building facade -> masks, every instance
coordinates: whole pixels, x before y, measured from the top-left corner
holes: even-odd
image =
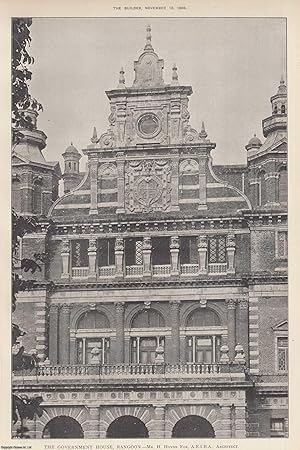
[[[48,255],[42,271],[37,273],[35,287],[29,292],[20,293],[13,320],[28,332],[19,341],[27,349],[34,349],[40,360],[38,368],[13,375],[13,389],[20,394],[43,396],[44,415],[27,423],[32,438],[78,437],[91,438],[138,437],[161,438],[198,437],[235,438],[258,437],[286,437],[288,433],[287,228],[287,90],[283,79],[271,102],[270,116],[262,121],[264,140],[263,144],[255,135],[247,145],[247,165],[213,166],[211,151],[216,145],[209,140],[203,122],[199,133],[189,125],[188,101],[193,88],[179,83],[176,65],[172,69],[170,85],[163,81],[163,62],[154,51],[148,26],[144,50],[134,65],[135,81],[127,88],[122,68],[117,88],[106,92],[110,104],[109,129],[99,137],[95,128],[90,143],[82,152],[89,158],[85,174],[79,172],[80,154],[72,143],[64,153],[64,194],[58,198],[59,165],[45,161],[41,152],[46,136],[36,129],[31,132],[23,130],[24,139],[13,150],[13,205],[19,214],[40,216],[36,233],[24,236],[21,245],[22,257],[44,252]]]

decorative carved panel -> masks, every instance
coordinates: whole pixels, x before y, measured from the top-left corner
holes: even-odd
[[[131,161],[126,164],[125,173],[125,203],[127,212],[139,212],[166,211],[170,207],[171,199],[171,173],[172,169],[170,160],[145,160],[143,161]]]

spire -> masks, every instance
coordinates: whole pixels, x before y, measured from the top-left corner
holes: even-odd
[[[118,88],[121,89],[125,89],[125,78],[124,74],[125,74],[123,67],[121,67],[121,69],[119,73],[120,74],[119,77],[119,81]]]
[[[204,121],[202,121],[201,131],[200,132],[199,137],[202,139],[206,139],[208,135],[207,134],[205,128]]]
[[[172,70],[172,85],[177,85],[179,84],[178,79],[177,67],[175,63],[174,64]]]
[[[286,94],[287,90],[284,78],[283,79],[283,75],[281,75],[280,84],[278,88],[278,90],[277,94]]]
[[[144,48],[145,51],[152,51],[154,50],[151,43],[151,27],[149,24],[146,29],[146,44]]]
[[[93,134],[91,140],[92,143],[97,143],[98,141],[98,139],[96,127],[94,127],[93,130]]]

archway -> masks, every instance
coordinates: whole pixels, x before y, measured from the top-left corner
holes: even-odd
[[[48,422],[43,431],[42,437],[47,439],[52,438],[62,438],[66,439],[70,438],[74,439],[83,438],[84,434],[80,424],[76,420],[71,417],[65,416],[60,416],[52,419]]]
[[[194,415],[190,415],[183,418],[178,421],[175,425],[172,431],[172,438],[194,438],[192,437],[201,438],[214,438],[215,434],[214,430],[211,424],[205,418],[198,416]]]
[[[107,438],[148,438],[149,436],[148,430],[144,423],[138,418],[130,415],[126,415],[118,418],[113,421],[108,428],[107,433]]]

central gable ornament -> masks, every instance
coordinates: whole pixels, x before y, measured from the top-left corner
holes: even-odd
[[[172,170],[170,162],[167,160],[153,160],[149,161],[132,161],[127,163],[125,170],[125,204],[127,212],[141,212],[166,211],[170,207],[171,201],[171,174]]]

